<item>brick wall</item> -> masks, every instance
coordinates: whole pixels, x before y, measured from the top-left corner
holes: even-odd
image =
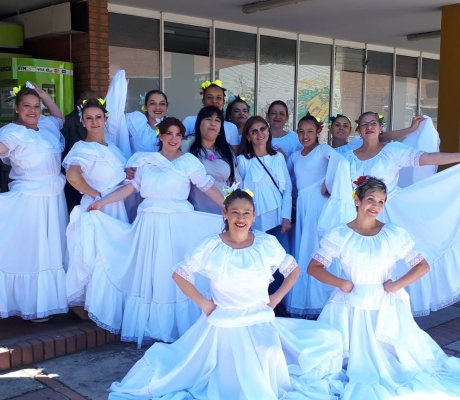
[[[87,15],[88,21],[88,33],[79,33],[65,34],[60,36],[27,40],[25,46],[25,51],[34,57],[45,59],[53,59],[73,62],[74,66],[74,89],[76,98],[83,91],[89,89],[95,90],[101,97],[105,96],[108,87],[109,75],[108,34],[108,0],[87,0],[85,4],[87,8],[87,13],[82,13]]]
[[[75,92],[77,96],[82,91],[88,89],[95,90],[100,96],[105,96],[108,87],[109,73],[108,42],[108,0],[87,0],[88,12],[88,33],[72,35],[71,52],[74,65],[74,76]]]

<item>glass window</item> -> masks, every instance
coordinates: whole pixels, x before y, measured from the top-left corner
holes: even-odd
[[[260,43],[259,89],[258,108],[258,113],[265,117],[270,103],[276,100],[282,100],[287,104],[289,112],[289,121],[285,129],[293,129],[294,97],[295,67],[296,57],[296,41],[288,39],[266,36],[260,36]]]
[[[164,59],[164,75],[165,91],[168,96],[169,103],[169,109],[168,114],[173,115],[181,119],[189,115],[196,115],[202,106],[202,98],[200,94],[200,86],[202,82],[210,79],[210,60],[209,51],[210,33],[209,28],[193,26],[169,22],[165,22],[164,27],[164,46],[165,50]]]
[[[215,34],[215,73],[216,79],[221,79],[226,90],[227,100],[230,95],[239,95],[245,98],[251,108],[250,113],[254,114],[254,103],[256,44],[256,35],[248,33],[221,29],[216,29]]]
[[[330,45],[305,42],[300,42],[300,48],[298,78],[297,88],[298,96],[297,121],[304,116],[308,112],[316,117],[320,118],[327,126],[329,114],[330,92],[330,82],[331,66],[332,46]],[[321,142],[327,142],[327,129],[323,129],[324,137],[320,137]]]
[[[390,116],[391,102],[392,79],[393,73],[393,54],[373,51],[367,51],[367,58],[366,92],[365,105],[365,111],[374,111],[384,116],[386,128],[391,126]]]
[[[127,112],[133,111],[140,108],[140,97],[150,90],[159,88],[159,20],[114,13],[109,13],[109,73],[111,78],[119,69],[124,69],[129,80],[126,108]]]
[[[423,58],[422,61],[421,96],[420,100],[421,114],[429,116],[433,119],[433,124],[437,126],[438,101],[439,81],[439,60]]]
[[[361,49],[356,49],[337,46],[335,50],[336,54],[335,64],[333,106],[332,115],[343,114],[349,117],[352,121],[360,115],[362,107],[363,80],[365,56],[365,51]]]
[[[394,98],[393,129],[401,129],[410,126],[412,118],[416,115],[417,111],[418,67],[418,58],[409,56],[397,55],[396,58],[395,91]]]

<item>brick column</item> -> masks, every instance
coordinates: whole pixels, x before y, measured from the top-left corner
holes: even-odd
[[[107,91],[109,78],[108,33],[108,0],[87,0],[88,12],[88,32],[83,34],[73,34],[71,40],[71,60],[74,64],[74,82],[75,94],[78,95],[81,91],[89,89],[95,90],[101,97],[105,95]]]

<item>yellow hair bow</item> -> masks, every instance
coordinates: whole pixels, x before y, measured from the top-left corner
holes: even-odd
[[[97,99],[97,100],[101,106],[105,106],[106,102],[104,99],[100,98]]]
[[[223,83],[221,80],[216,80],[212,81],[206,80],[201,85],[201,89],[206,90],[209,86],[214,85],[220,87],[222,87]]]
[[[249,196],[254,197],[254,193],[249,189],[244,189],[244,193],[245,191]]]
[[[21,90],[21,86],[17,86],[19,87],[13,87],[12,91],[12,95],[16,96],[19,92]]]

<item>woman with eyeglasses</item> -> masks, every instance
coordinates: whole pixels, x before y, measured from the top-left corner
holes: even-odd
[[[271,135],[267,121],[258,115],[249,118],[243,129],[242,139],[237,159],[237,163],[243,187],[251,190],[255,195],[254,200],[257,205],[256,212],[256,219],[253,225],[255,229],[266,232],[275,236],[288,253],[290,250],[288,233],[291,229],[292,185],[284,156],[271,147]],[[275,276],[275,282],[269,290],[275,290],[281,280],[281,276]]]
[[[417,248],[424,253],[431,267],[430,273],[407,288],[411,295],[412,310],[415,315],[426,315],[430,312],[447,306],[457,301],[460,297],[460,286],[458,282],[460,271],[460,215],[460,168],[459,164],[405,188],[398,188],[399,171],[404,167],[415,166],[452,164],[460,162],[460,153],[424,152],[398,142],[382,143],[379,139],[383,128],[377,113],[365,112],[358,118],[358,129],[363,141],[360,147],[343,155],[349,162],[352,181],[361,176],[375,176],[384,181],[387,186],[387,206],[379,218],[384,222],[392,222],[407,229],[415,241]]]

